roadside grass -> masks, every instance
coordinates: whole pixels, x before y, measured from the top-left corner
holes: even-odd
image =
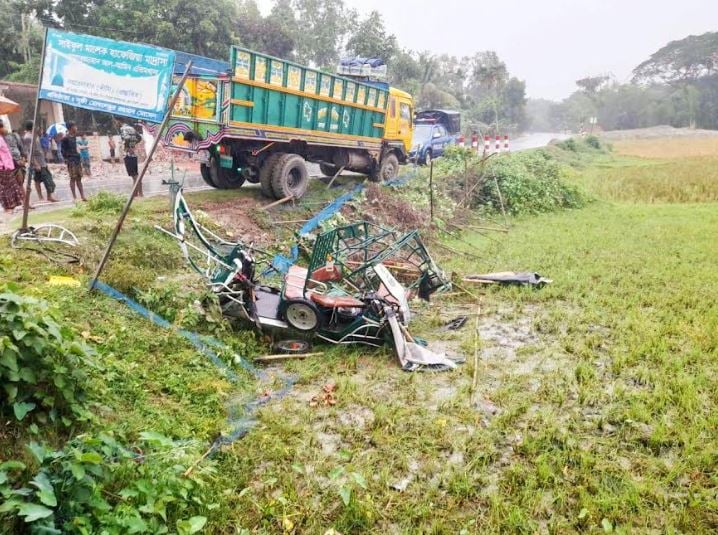
[[[591,165],[574,173],[574,181],[590,193],[601,199],[633,203],[694,203],[718,201],[718,153],[710,156],[656,160],[627,156],[605,157]]]
[[[301,378],[291,397],[262,411],[260,425],[222,458],[222,472],[233,474],[230,507],[222,509],[222,524],[278,532],[290,525],[299,532],[320,533],[331,526],[341,532],[443,533],[522,533],[587,531],[707,533],[716,529],[715,453],[718,449],[716,408],[718,380],[718,277],[711,260],[718,223],[718,213],[712,205],[635,206],[598,203],[589,208],[521,220],[502,243],[489,242],[477,236],[470,241],[485,250],[485,261],[442,258],[446,266],[464,273],[506,269],[535,270],[555,278],[554,284],[539,291],[516,288],[473,289],[482,295],[479,329],[482,334],[477,408],[470,404],[473,351],[473,317],[459,334],[443,332],[437,327],[460,311],[470,313],[475,309],[443,298],[422,310],[416,334],[462,351],[470,358],[460,370],[447,374],[403,374],[386,352],[336,353],[288,366]],[[308,401],[329,381],[338,385],[336,406],[311,408]],[[389,486],[408,479],[403,493]],[[340,494],[351,489],[349,504],[344,505]],[[467,249],[460,241],[450,246]]]
[[[617,154],[644,158],[659,159],[692,158],[706,156],[716,156],[718,152],[718,135],[710,137],[685,137],[623,140],[612,142]]]

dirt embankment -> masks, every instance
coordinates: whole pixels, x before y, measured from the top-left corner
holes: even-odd
[[[616,141],[642,139],[677,138],[691,138],[718,137],[718,131],[714,130],[708,130],[684,128],[676,128],[666,125],[662,125],[652,127],[637,129],[609,131],[603,132],[598,135],[603,138],[610,141]]]

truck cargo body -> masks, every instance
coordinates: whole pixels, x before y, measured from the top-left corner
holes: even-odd
[[[222,188],[239,187],[246,180],[263,183],[263,192],[275,197],[291,189],[274,192],[270,185],[272,170],[263,168],[277,163],[278,155],[292,154],[320,164],[325,174],[333,174],[341,169],[363,172],[378,180],[389,178],[398,171],[398,163],[406,163],[412,128],[412,103],[410,95],[380,83],[367,83],[323,72],[283,60],[233,46],[229,71],[193,74],[187,79],[164,139],[165,145],[197,153],[202,165],[203,176],[209,184]],[[298,197],[304,192],[294,188]]]

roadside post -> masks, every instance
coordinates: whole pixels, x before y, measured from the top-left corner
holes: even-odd
[[[430,220],[433,224],[434,210],[434,206],[433,183],[433,172],[434,162],[433,157],[430,161],[429,185],[430,195]]]
[[[34,114],[33,125],[33,129],[31,133],[31,140],[27,166],[25,196],[23,204],[23,213],[20,231],[23,232],[27,231],[28,223],[30,197],[32,190],[32,175],[33,169],[32,162],[32,158],[35,148],[35,140],[36,136],[35,132],[38,126],[40,103],[40,87],[42,83],[42,79],[45,62],[45,53],[47,41],[48,30],[45,26],[41,57],[41,64],[38,78],[38,82],[36,94]]]
[[[155,136],[150,150],[145,160],[141,171],[134,183],[131,191],[113,232],[108,243],[102,258],[98,264],[94,277],[89,287],[89,291],[93,290],[108,260],[115,242],[122,228],[125,219],[133,202],[136,192],[143,179],[164,130],[168,122],[186,80],[191,70],[193,62],[190,60],[187,64],[185,70],[166,111],[164,118]]]

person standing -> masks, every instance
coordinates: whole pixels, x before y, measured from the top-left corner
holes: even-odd
[[[108,135],[108,143],[110,155],[110,163],[118,163],[118,160],[116,156],[116,145],[115,143],[112,135]]]
[[[78,190],[82,201],[86,201],[84,194],[82,183],[82,173],[81,158],[77,148],[77,126],[72,120],[66,123],[67,129],[67,133],[61,142],[60,151],[66,163],[70,180],[70,188],[74,200],[76,200],[76,189]]]
[[[81,163],[84,175],[91,178],[91,167],[89,147],[89,142],[86,136],[85,131],[80,135],[80,139],[76,142],[79,149],[81,159]]]
[[[23,204],[23,192],[15,177],[15,164],[9,146],[5,140],[6,130],[3,122],[0,118],[0,203],[6,213],[11,213],[13,209]]]
[[[142,138],[135,128],[125,122],[117,121],[121,124],[120,129],[120,136],[123,143],[124,153],[124,162],[127,174],[131,177],[134,183],[138,177],[138,158],[136,150],[138,144]],[[136,192],[136,196],[143,197],[143,192],[142,183],[140,182]]]
[[[51,159],[50,144],[50,136],[45,132],[40,138],[41,145],[46,162]]]
[[[53,195],[56,188],[52,175],[48,168],[44,149],[41,144],[41,139],[36,131],[34,145],[30,159],[29,173],[34,181],[39,200],[43,200],[41,185],[45,183],[45,188],[47,192],[47,200],[50,202],[59,202]],[[33,122],[28,120],[25,124],[25,133],[23,137],[23,143],[26,154],[30,155],[33,135]]]
[[[15,177],[22,189],[24,183],[24,172],[26,160],[26,156],[24,147],[21,137],[15,132],[6,132],[4,135],[5,140],[10,150],[15,166]]]

